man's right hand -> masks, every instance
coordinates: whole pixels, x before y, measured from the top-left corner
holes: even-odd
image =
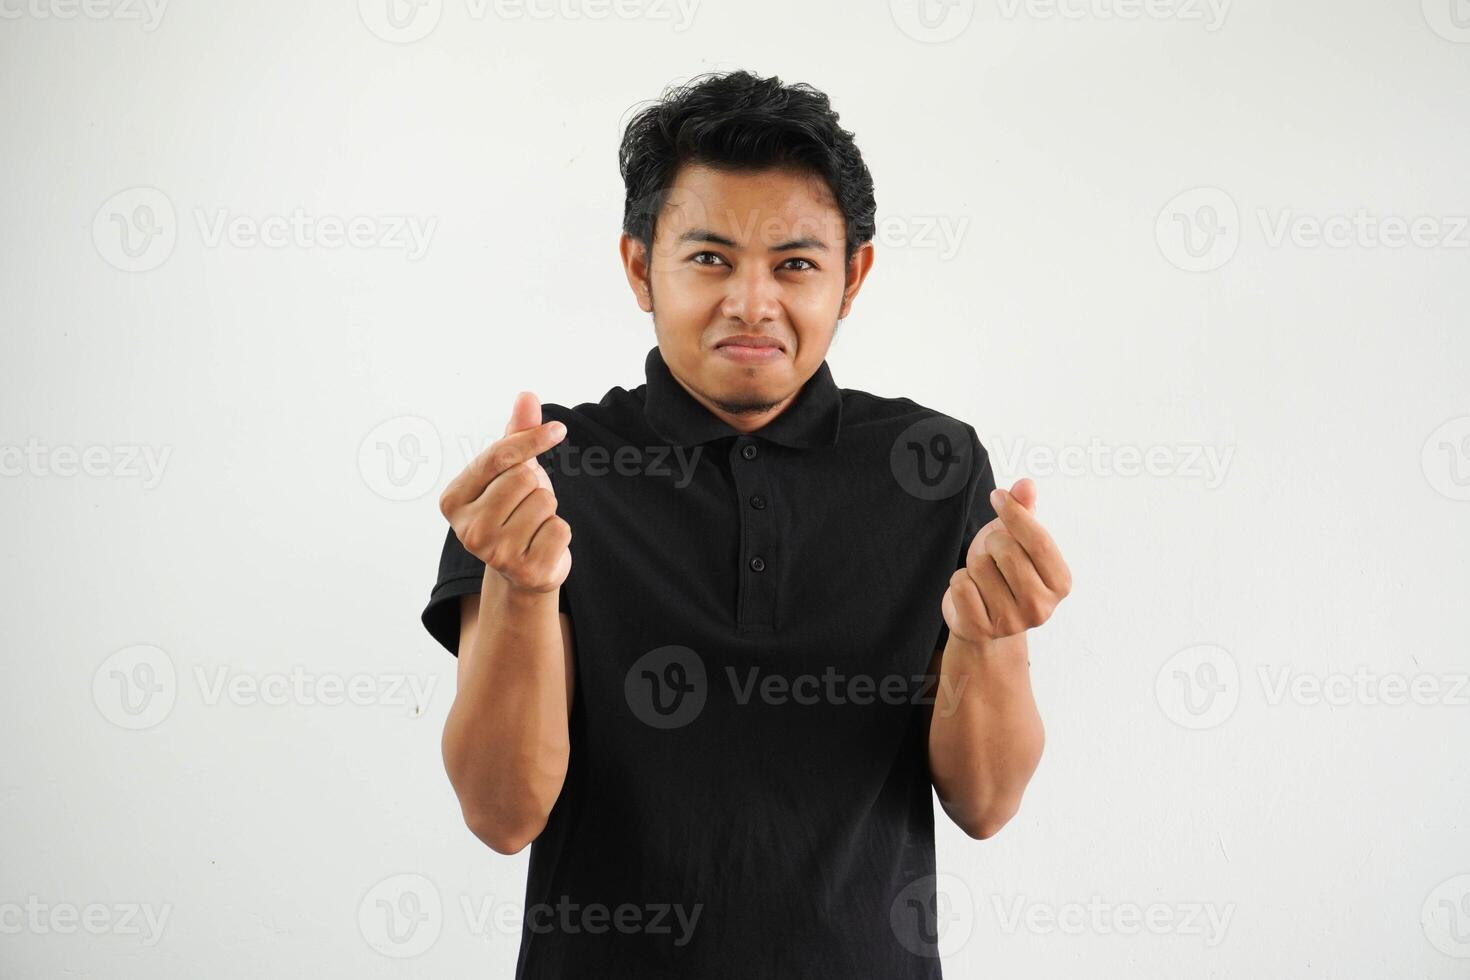
[[[511,587],[530,592],[549,592],[561,587],[571,568],[570,525],[557,514],[557,502],[550,479],[535,457],[557,445],[567,434],[562,422],[541,423],[540,402],[532,392],[518,393],[504,437],[490,445],[450,482],[440,499],[440,508],[463,546],[506,580]]]

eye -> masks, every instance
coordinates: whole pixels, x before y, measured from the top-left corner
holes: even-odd
[[[806,264],[804,268],[796,268],[791,271],[805,271],[816,268],[815,264],[804,258],[793,258],[784,263],[783,266],[793,262],[802,263]]]
[[[692,256],[691,259],[695,264],[706,265],[711,265],[715,263],[698,261],[705,256],[715,260],[723,264],[723,258],[716,253],[708,251],[702,251]]]

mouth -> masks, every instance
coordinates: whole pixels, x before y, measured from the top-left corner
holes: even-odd
[[[715,346],[715,353],[741,363],[760,363],[775,360],[785,355],[785,350],[781,342],[770,336],[752,335],[737,335],[721,339]]]

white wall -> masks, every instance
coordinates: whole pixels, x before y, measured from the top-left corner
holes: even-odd
[[[245,3],[0,0],[0,229],[0,509],[6,521],[0,739],[0,973],[7,977],[510,977],[526,858],[495,856],[463,828],[438,753],[455,664],[418,626],[443,534],[435,497],[471,447],[499,434],[517,389],[569,404],[639,382],[652,327],[630,298],[614,253],[623,192],[614,161],[621,121],[665,84],[710,69],[744,67],[828,90],[874,171],[883,229],[875,271],[828,359],[839,385],[910,397],[975,424],[1006,482],[1036,476],[1040,510],[1074,566],[1076,592],[1031,643],[1048,749],[1018,819],[986,843],[944,827],[938,855],[953,905],[947,976],[1462,978],[1470,968],[1470,714],[1464,617],[1470,516],[1470,229],[1469,9],[1464,0],[1215,0],[954,0],[920,21],[910,0],[868,4],[626,0],[630,18],[573,3],[428,0],[399,32],[387,26],[385,0]],[[212,237],[221,215],[250,226],[299,211],[306,221],[413,218],[427,249],[232,243]],[[427,462],[404,500],[364,441],[417,434]],[[443,903],[407,945],[388,940],[379,901],[409,891]],[[262,700],[299,667],[307,680],[367,684],[367,704],[327,704],[294,690]],[[159,236],[129,257],[111,215],[144,219],[149,204]],[[1121,473],[1113,452],[1155,449],[1150,473]],[[1384,244],[1416,218],[1418,244]]]

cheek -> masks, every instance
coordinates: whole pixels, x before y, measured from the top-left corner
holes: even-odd
[[[717,309],[723,297],[722,287],[714,278],[675,270],[661,276],[657,274],[653,275],[655,296],[661,314],[680,319],[694,318],[707,319],[712,310]]]
[[[799,287],[788,290],[786,304],[792,318],[822,329],[829,328],[841,306],[844,284],[842,278],[824,277],[820,281],[808,282]]]

